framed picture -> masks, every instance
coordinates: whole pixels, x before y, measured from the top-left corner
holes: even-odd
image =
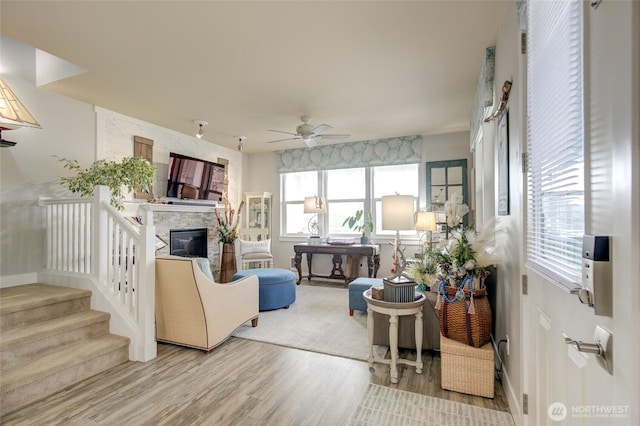
[[[498,122],[497,137],[497,146],[498,184],[498,215],[503,216],[510,214],[509,177],[509,137],[508,114],[508,110],[505,110]]]

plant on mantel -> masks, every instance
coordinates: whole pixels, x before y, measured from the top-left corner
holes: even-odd
[[[77,193],[82,197],[93,196],[95,186],[104,185],[109,188],[111,196],[110,204],[119,210],[123,210],[124,188],[130,193],[138,188],[142,191],[148,191],[153,184],[156,172],[156,167],[146,160],[138,157],[125,157],[120,162],[105,160],[97,160],[89,168],[82,168],[77,161],[64,158],[58,160],[64,163],[63,168],[76,172],[76,176],[60,178],[59,182],[72,192]]]

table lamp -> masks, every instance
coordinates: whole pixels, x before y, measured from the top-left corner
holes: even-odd
[[[320,229],[318,221],[318,214],[323,214],[327,212],[325,198],[320,196],[313,196],[311,197],[305,197],[304,202],[304,213],[307,214],[311,213],[315,215],[310,218],[308,224],[308,228],[309,232],[313,238],[320,238],[319,233]]]
[[[391,195],[382,197],[382,221],[381,225],[383,230],[395,230],[396,234],[393,245],[393,261],[392,276],[384,279],[385,281],[393,283],[404,283],[412,281],[404,274],[404,269],[406,265],[404,254],[404,250],[401,246],[400,237],[400,230],[414,230],[414,196],[410,195]]]
[[[414,221],[415,223],[415,229],[419,231],[427,231],[429,240],[428,238],[427,248],[430,249],[432,246],[432,241],[433,237],[432,233],[437,230],[436,216],[436,212],[425,212],[421,211],[415,213]]]

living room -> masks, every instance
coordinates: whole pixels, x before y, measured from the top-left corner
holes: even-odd
[[[508,334],[511,338],[510,354],[505,358],[505,370],[509,378],[505,384],[511,410],[517,423],[525,419],[522,394],[529,394],[529,423],[541,422],[549,402],[562,399],[567,405],[580,399],[565,389],[542,397],[536,390],[556,387],[548,378],[562,376],[565,384],[577,379],[583,404],[625,404],[640,394],[635,366],[640,350],[634,341],[633,325],[638,319],[638,290],[624,277],[637,276],[638,241],[630,236],[638,232],[638,204],[632,200],[638,189],[638,147],[633,142],[638,132],[638,52],[633,47],[638,40],[638,6],[632,2],[605,2],[597,9],[589,8],[592,48],[604,56],[590,64],[592,108],[600,108],[590,115],[593,124],[591,173],[594,181],[589,205],[590,233],[615,236],[614,315],[608,316],[594,315],[592,308],[580,304],[576,297],[528,272],[525,266],[526,181],[517,165],[519,153],[525,150],[525,87],[521,83],[525,75],[520,51],[518,22],[515,3],[506,3],[496,40],[496,73],[494,95],[498,100],[502,81],[509,80],[514,83],[509,100],[510,125],[512,209],[510,215],[497,218],[509,231],[505,244],[512,257],[499,271],[499,340]],[[154,140],[154,162],[166,164],[170,150],[213,160],[223,158],[229,161],[230,198],[235,206],[247,191],[267,191],[274,194],[273,205],[279,206],[280,181],[277,152],[251,153],[238,151],[234,145],[222,145],[194,138],[196,128],[190,120],[203,117],[182,117],[189,129],[179,132],[112,110],[106,105],[95,105],[34,86],[33,52],[25,63],[15,61],[2,30],[2,76],[44,128],[2,132],[3,139],[17,140],[17,146],[0,151],[2,166],[2,286],[35,282],[43,267],[41,211],[37,204],[38,196],[65,196],[65,190],[53,182],[65,172],[56,157],[74,159],[87,166],[97,158],[112,158],[130,150],[133,136],[140,135]],[[475,188],[475,217],[487,220],[496,215],[495,200],[496,171],[494,165],[494,141],[478,145],[474,154],[469,149],[469,131],[461,129],[455,132],[423,134],[422,160],[420,164],[420,195],[424,198],[426,161],[467,159]],[[591,341],[594,327],[601,323],[616,335],[615,370],[613,376],[599,368],[593,355],[580,362],[582,354],[570,352],[560,336],[563,332],[575,339]],[[293,242],[275,237],[273,243],[274,263],[289,270]],[[381,274],[391,268],[391,253],[386,240],[382,239]],[[521,276],[529,274],[529,299],[521,297]],[[629,417],[622,424],[638,421],[638,407],[630,407]],[[548,343],[550,352],[564,354],[557,359],[540,357]],[[273,210],[274,235],[278,236],[279,208]],[[568,361],[572,367],[560,372],[552,366]],[[619,205],[615,220],[604,206]],[[294,128],[302,111],[289,113]],[[204,132],[213,132],[217,124],[211,119]],[[627,374],[635,374],[636,380],[623,380]],[[539,413],[531,417],[534,405]],[[408,136],[404,132],[389,136]],[[231,130],[226,138],[232,143]]]

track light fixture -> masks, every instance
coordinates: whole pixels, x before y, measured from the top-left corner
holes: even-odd
[[[204,126],[205,126],[209,125],[207,121],[199,120],[195,120],[192,122],[198,126],[199,126],[198,132],[197,132],[195,136],[200,139],[203,137],[204,133]]]
[[[235,138],[238,142],[237,148],[239,152],[243,150],[243,143],[245,139],[246,141],[246,136],[236,136]]]

